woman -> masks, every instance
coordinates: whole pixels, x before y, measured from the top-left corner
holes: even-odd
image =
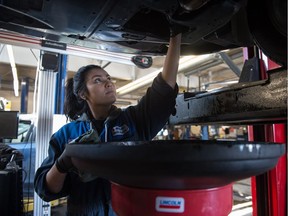
[[[180,52],[181,34],[179,34],[170,38],[169,46],[162,73],[155,78],[151,87],[147,90],[146,94],[136,106],[131,106],[123,110],[116,108],[113,104],[116,100],[116,91],[114,86],[108,73],[99,66],[91,65],[80,68],[72,80],[68,81],[66,89],[65,113],[70,119],[75,120],[65,125],[51,137],[48,155],[36,173],[34,182],[36,191],[43,200],[48,201],[67,196],[67,211],[68,215],[87,216],[110,216],[115,215],[110,204],[110,181],[101,178],[97,178],[89,181],[85,181],[74,172],[72,172],[73,166],[71,159],[65,153],[65,145],[85,133],[92,130],[96,132],[99,142],[120,141],[138,141],[151,140],[166,123],[169,117],[175,108],[175,101],[178,91],[176,80]]]

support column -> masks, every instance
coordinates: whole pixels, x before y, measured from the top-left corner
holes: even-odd
[[[21,106],[20,113],[23,114],[27,114],[28,108],[28,103],[29,87],[29,78],[25,77],[27,78],[23,78],[21,82]]]
[[[61,54],[60,56],[59,54],[59,70],[57,74],[56,88],[55,107],[55,114],[62,114],[64,113],[64,109],[65,91],[65,82],[67,71],[66,67],[67,65],[67,55],[65,55]]]
[[[251,188],[252,190],[253,216],[286,216],[287,214],[287,153],[279,159],[277,166],[271,170],[265,173],[258,176],[252,177]],[[262,125],[248,126],[248,135],[249,141],[257,141],[272,142],[281,143],[285,144],[287,150],[287,124],[268,124],[266,125]],[[244,55],[247,59],[257,55],[260,61],[260,79],[267,79],[267,71],[277,68],[277,65],[269,59],[265,62],[265,57],[260,51],[252,52],[248,49],[249,50],[245,50]]]
[[[209,129],[207,125],[203,125],[205,126],[201,126],[201,139],[204,140],[209,140]]]
[[[41,56],[40,57],[42,66],[39,75],[38,89],[37,106],[37,113],[36,136],[36,151],[35,170],[42,164],[43,160],[47,157],[48,153],[49,141],[52,134],[53,128],[53,118],[55,101],[55,97],[56,81],[57,73],[55,73],[58,69],[58,54],[48,53],[41,52]],[[51,207],[49,202],[44,202],[35,192],[34,199],[34,216],[51,216]]]

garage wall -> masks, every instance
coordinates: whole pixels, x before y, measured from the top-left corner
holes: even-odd
[[[0,97],[2,97],[10,101],[11,101],[11,111],[19,111],[20,113],[21,105],[21,95],[20,97],[21,92],[19,92],[19,96],[18,97],[14,96],[14,92],[12,91],[5,91],[1,90],[0,93]],[[33,92],[29,92],[28,97],[28,113],[32,113],[33,109],[33,97],[34,93]]]

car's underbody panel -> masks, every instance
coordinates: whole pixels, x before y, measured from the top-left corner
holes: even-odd
[[[249,22],[247,14],[249,4],[256,4],[246,0],[208,0],[204,1],[194,0],[157,0],[138,0],[130,1],[126,0],[90,1],[83,2],[76,0],[57,0],[46,1],[28,0],[24,1],[12,0],[4,0],[0,7],[0,28],[49,40],[62,42],[75,45],[115,52],[154,55],[166,54],[171,25],[176,26],[179,31],[183,32],[182,55],[211,53],[226,49],[238,47],[254,46],[254,39],[249,28]],[[277,0],[276,10],[285,4],[283,0]],[[268,50],[268,56],[273,57],[273,51]],[[284,30],[284,38],[287,38],[287,31]],[[275,59],[283,65],[283,60]],[[285,10],[280,17],[286,15]]]

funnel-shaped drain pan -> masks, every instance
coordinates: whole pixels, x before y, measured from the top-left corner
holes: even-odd
[[[182,190],[183,189],[200,189],[218,187],[252,176],[258,175],[271,169],[276,165],[279,158],[285,151],[285,145],[281,144],[271,143],[235,141],[189,140],[160,140],[155,141],[123,142],[112,142],[97,144],[86,144],[80,143],[74,144],[70,144],[66,146],[67,153],[72,157],[74,165],[77,169],[109,180],[122,185],[141,188],[168,189]]]

